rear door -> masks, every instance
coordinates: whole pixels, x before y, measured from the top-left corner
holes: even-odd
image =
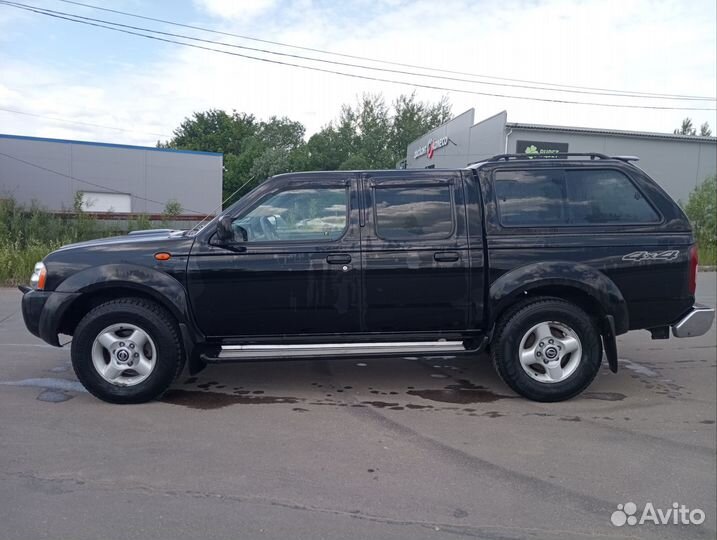
[[[475,323],[471,308],[471,275],[463,189],[460,173],[448,171],[417,171],[413,173],[366,175],[362,178],[362,208],[365,218],[365,226],[361,227],[363,262],[363,329],[367,332],[398,333],[437,333],[447,331],[465,331]]]

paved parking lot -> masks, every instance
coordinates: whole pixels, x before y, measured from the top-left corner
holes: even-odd
[[[566,403],[538,404],[515,397],[497,378],[486,359],[437,358],[358,361],[353,360],[250,364],[210,367],[196,377],[184,376],[161,402],[137,406],[113,406],[100,402],[81,390],[69,365],[69,351],[46,346],[26,332],[19,311],[20,292],[2,288],[0,298],[0,536],[5,539],[68,538],[75,540],[105,538],[294,538],[319,539],[399,538],[572,539],[586,537],[715,538],[715,435],[717,372],[715,327],[708,335],[689,340],[652,341],[645,331],[620,337],[621,370],[616,376],[605,368],[585,394]],[[703,525],[611,525],[610,515],[626,502],[668,510],[674,502],[705,511]],[[700,273],[698,296],[702,302],[715,305],[715,273]]]

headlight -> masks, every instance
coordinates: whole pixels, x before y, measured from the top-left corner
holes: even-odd
[[[38,290],[43,290],[45,286],[47,271],[45,266],[43,262],[39,262],[35,265],[33,273],[30,280],[32,287]]]

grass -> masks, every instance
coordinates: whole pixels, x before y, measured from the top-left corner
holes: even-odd
[[[123,233],[123,231],[111,230],[101,222],[82,212],[71,211],[63,213],[50,213],[35,205],[27,206],[19,205],[12,199],[1,199],[0,204],[0,285],[11,286],[28,282],[35,263],[43,259],[47,254],[64,245]],[[145,229],[153,226],[146,216],[141,216],[128,224],[131,230]]]
[[[699,243],[699,263],[701,267],[708,266],[717,266],[717,246],[713,244]]]

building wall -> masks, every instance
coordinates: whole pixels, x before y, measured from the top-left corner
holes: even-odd
[[[569,152],[595,152],[610,155],[634,155],[640,158],[638,165],[662,186],[675,200],[686,202],[691,191],[708,176],[717,172],[717,142],[716,138],[684,137],[669,135],[593,131],[588,133],[580,132],[580,128],[526,125],[507,122],[507,112],[503,111],[478,123],[473,125],[474,110],[470,109],[417,139],[407,146],[406,168],[459,168],[498,154],[524,151],[517,148],[518,141],[536,142],[539,151],[564,151],[565,143]],[[415,157],[415,152],[430,142],[445,136],[451,140],[447,146],[436,149],[432,160],[425,154]]]
[[[34,201],[48,209],[58,211],[72,208],[76,192],[119,192],[131,195],[131,211],[141,213],[162,213],[167,201],[175,198],[181,205],[184,213],[210,213],[220,205],[222,196],[222,155],[214,153],[178,151],[150,148],[0,135],[0,198],[12,197],[20,203],[29,204]]]
[[[505,153],[505,129],[507,118],[507,111],[501,112],[474,125],[470,129],[469,156],[471,162],[487,159],[498,154]]]
[[[469,110],[445,123],[410,143],[407,149],[406,168],[424,168],[428,167],[441,168],[453,168],[464,167],[469,161],[469,149],[470,129],[474,121],[474,109]],[[432,159],[425,153],[419,157],[415,157],[416,151],[426,145],[431,141],[443,137],[448,137],[448,144],[441,148],[436,149]]]
[[[513,128],[509,138],[509,153],[516,152],[516,145],[519,140],[567,143],[569,152],[596,152],[608,155],[634,155],[641,158],[637,165],[647,172],[675,200],[686,202],[691,191],[708,176],[717,172],[717,144],[713,139],[681,141],[677,139],[664,139],[634,136],[623,136],[612,134],[595,134],[563,133],[551,130],[523,129]]]

